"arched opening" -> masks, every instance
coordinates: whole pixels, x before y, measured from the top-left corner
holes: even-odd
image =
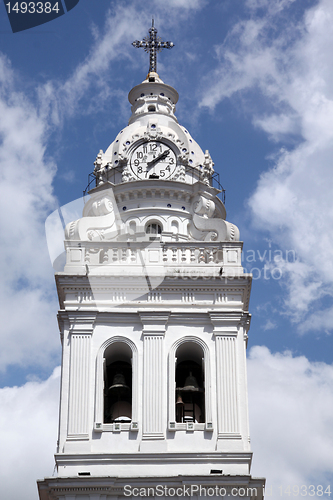
[[[135,235],[136,233],[136,222],[132,220],[132,221],[129,222],[128,231],[130,235]]]
[[[147,234],[153,239],[159,236],[162,232],[162,225],[156,222],[149,222],[146,227],[146,234]]]
[[[204,376],[204,354],[202,348],[197,344],[193,342],[185,342],[180,345],[176,352],[176,391],[175,410],[177,423],[185,423],[189,422],[200,423],[205,423],[205,399]]]
[[[172,221],[171,225],[171,229],[173,234],[176,235],[179,233],[179,225],[178,221],[174,221],[176,220]]]
[[[148,107],[148,111],[151,112],[155,112],[156,110],[156,109],[155,105],[149,105]]]
[[[112,344],[105,350],[104,357],[104,423],[111,423],[115,422],[122,423],[129,423],[132,419],[132,351],[130,347],[123,342],[117,342]]]

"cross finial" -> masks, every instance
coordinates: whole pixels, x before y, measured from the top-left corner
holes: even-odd
[[[154,26],[154,19],[152,19],[152,25],[149,31],[149,36],[144,38],[141,42],[137,40],[132,43],[133,46],[137,48],[143,47],[146,52],[149,53],[150,63],[149,72],[157,72],[157,53],[162,51],[163,48],[170,49],[174,46],[174,43],[169,41],[163,42],[161,38],[157,36],[157,30]]]

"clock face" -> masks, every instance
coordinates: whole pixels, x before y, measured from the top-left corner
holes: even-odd
[[[138,179],[150,179],[159,178],[163,180],[168,179],[172,176],[176,168],[176,153],[166,144],[159,141],[150,141],[141,144],[133,150],[130,161],[130,166],[133,173]]]

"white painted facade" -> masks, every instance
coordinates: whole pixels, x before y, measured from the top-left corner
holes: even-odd
[[[204,153],[185,128],[179,125],[174,114],[178,95],[173,88],[163,83],[156,73],[150,73],[145,81],[132,89],[129,96],[133,111],[128,126],[121,131],[105,153],[100,150],[95,163],[96,187],[92,189],[81,218],[67,225],[65,233],[66,265],[56,276],[60,304],[59,321],[63,349],[58,450],[56,454],[57,477],[39,481],[40,499],[106,499],[112,496],[124,496],[123,485],[185,484],[256,487],[257,493],[232,495],[236,498],[262,498],[264,480],[250,478],[251,457],[248,414],[246,370],[246,347],[250,318],[248,310],[252,275],[244,273],[241,262],[242,245],[237,227],[225,220],[226,213],[217,188],[212,185],[213,163],[208,152]],[[185,376],[194,377],[196,381],[190,384]]]

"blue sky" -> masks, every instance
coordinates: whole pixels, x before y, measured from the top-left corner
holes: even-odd
[[[333,479],[332,455],[333,373],[332,361],[333,285],[332,191],[333,123],[333,3],[329,0],[208,0],[130,1],[82,0],[69,14],[42,26],[12,35],[3,4],[0,19],[0,192],[2,253],[1,270],[2,346],[0,356],[0,439],[5,443],[0,454],[3,493],[8,500],[20,497],[20,486],[9,483],[18,469],[29,485],[29,499],[36,498],[35,477],[51,475],[56,438],[60,351],[60,343],[56,320],[57,298],[44,235],[44,220],[55,208],[81,197],[98,151],[106,149],[130,117],[129,90],[145,78],[148,68],[148,55],[132,47],[131,42],[146,35],[153,14],[160,37],[174,42],[176,47],[159,55],[158,72],[165,82],[175,87],[180,95],[176,113],[180,123],[188,128],[203,150],[209,149],[226,194],[227,219],[238,225],[244,245],[244,266],[254,274],[250,310],[252,317],[248,349],[250,413],[254,455],[253,474],[267,477],[270,485],[329,484]],[[8,424],[15,421],[15,431],[8,432]]]

